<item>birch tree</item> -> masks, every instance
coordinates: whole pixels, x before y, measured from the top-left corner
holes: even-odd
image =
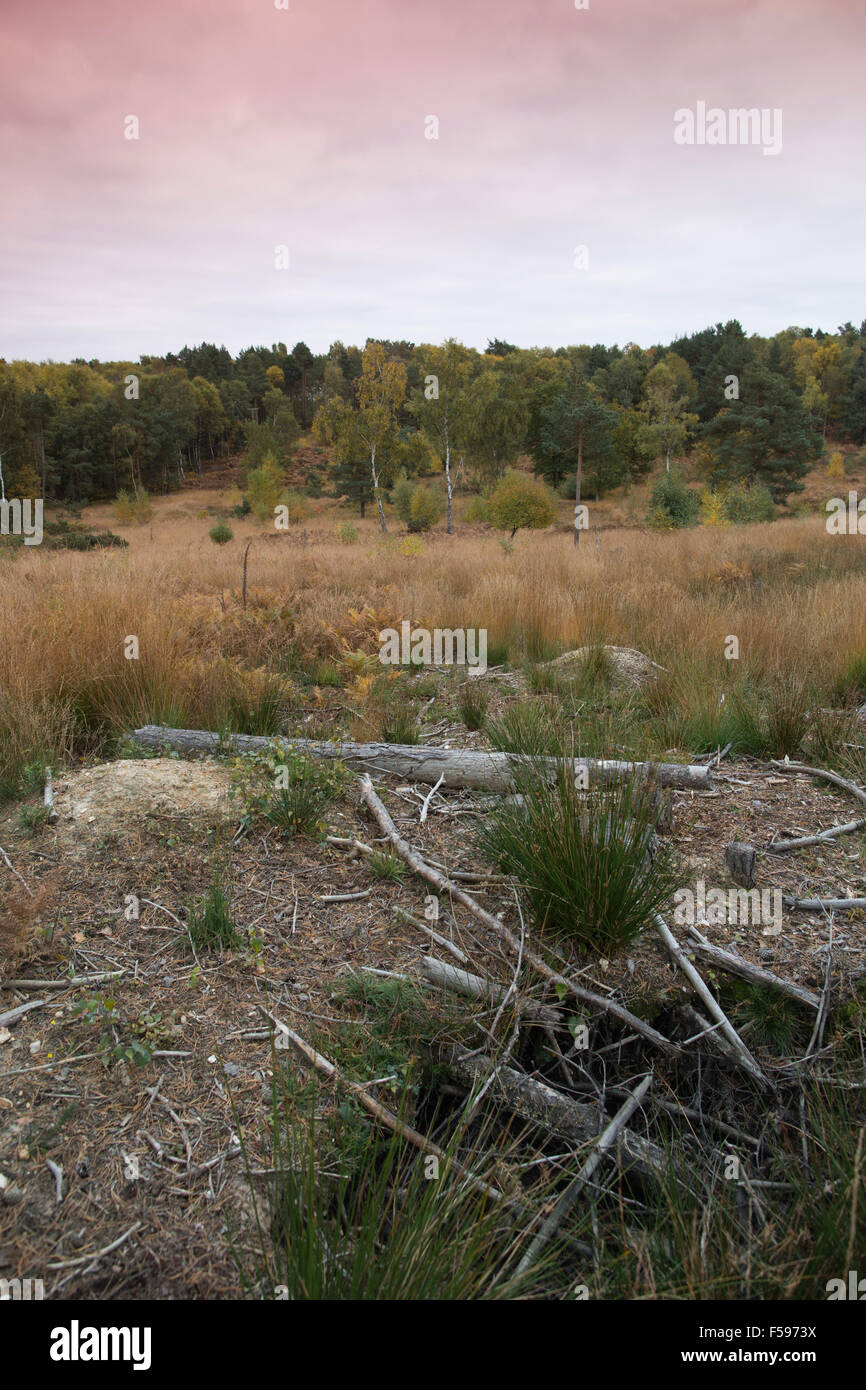
[[[459,441],[465,416],[466,390],[475,369],[475,354],[453,339],[448,339],[440,346],[426,345],[419,350],[423,384],[413,395],[411,408],[422,430],[436,451],[444,470],[447,500],[447,533],[453,534],[453,481],[452,458]]]
[[[334,397],[318,412],[314,424],[314,434],[320,441],[334,444],[337,464],[348,465],[362,450],[368,459],[373,496],[376,503],[382,532],[388,534],[382,497],[383,469],[397,449],[397,413],[406,396],[406,370],[403,364],[387,360],[382,343],[370,341],[363,352],[361,376],[356,384],[357,407],[339,397]]]

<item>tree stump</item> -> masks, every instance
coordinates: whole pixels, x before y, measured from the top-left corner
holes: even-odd
[[[735,842],[726,846],[725,855],[726,864],[733,879],[740,886],[749,889],[753,886],[755,877],[756,851],[751,845],[740,842]]]

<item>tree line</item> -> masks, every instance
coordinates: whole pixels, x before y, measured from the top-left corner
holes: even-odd
[[[168,491],[207,461],[246,453],[251,466],[286,467],[304,430],[331,448],[333,489],[364,508],[375,505],[384,528],[383,493],[401,479],[442,474],[450,531],[453,494],[458,483],[484,489],[506,474],[521,456],[529,456],[535,473],[565,494],[600,496],[694,449],[710,486],[761,482],[778,502],[795,492],[828,436],[866,444],[866,323],[841,325],[835,333],[791,326],[769,338],[747,334],[735,319],[658,346],[578,346],[524,349],[494,337],[482,353],[451,338],[439,345],[370,339],[363,348],[333,343],[327,353],[315,354],[302,342],[249,348],[235,355],[210,343],[132,362],[0,362],[0,496],[42,496],[48,501],[78,504],[114,496],[122,489]]]

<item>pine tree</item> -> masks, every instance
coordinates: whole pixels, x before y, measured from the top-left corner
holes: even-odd
[[[767,486],[776,502],[783,502],[790,493],[804,490],[800,480],[808,471],[810,462],[821,450],[821,436],[813,427],[800,398],[784,379],[756,362],[744,368],[738,401],[732,401],[702,428],[702,435],[712,448],[710,479],[713,484],[760,481]]]

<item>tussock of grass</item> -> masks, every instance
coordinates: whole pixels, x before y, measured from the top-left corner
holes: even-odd
[[[292,749],[286,752],[276,752],[265,761],[271,773],[276,776],[277,787],[269,796],[248,801],[251,811],[261,809],[267,819],[287,838],[303,835],[320,839],[327,830],[327,811],[344,790],[345,780],[342,768],[326,762],[319,762]]]
[[[465,727],[470,731],[476,731],[483,727],[489,702],[489,694],[483,683],[483,677],[468,678],[461,682],[458,688],[458,710]]]
[[[553,755],[561,748],[563,737],[562,724],[550,706],[537,700],[524,700],[508,705],[499,716],[487,718],[484,727],[493,748],[501,751],[539,755]]]
[[[366,862],[367,867],[374,877],[382,881],[400,882],[405,877],[406,869],[405,864],[396,854],[377,851],[367,857]]]
[[[215,866],[210,888],[204,896],[190,906],[188,924],[189,936],[195,951],[223,951],[236,948],[240,945],[240,937],[232,915],[230,883],[219,866]]]
[[[666,846],[654,846],[652,790],[631,780],[606,789],[578,790],[570,763],[548,780],[527,763],[514,771],[519,798],[506,799],[487,810],[476,832],[480,851],[504,873],[514,876],[534,926],[543,933],[573,942],[582,952],[610,956],[624,949],[666,904],[677,881]]]
[[[462,1178],[451,1161],[458,1156],[455,1144],[446,1144],[446,1159],[431,1164],[399,1135],[372,1129],[351,1104],[341,1105],[328,1127],[315,1117],[315,1101],[299,1116],[291,1087],[277,1081],[271,1122],[271,1165],[275,1171],[263,1195],[249,1177],[258,1235],[258,1251],[251,1257],[235,1252],[245,1290],[252,1296],[281,1297],[291,1301],[410,1301],[494,1300],[544,1296],[563,1282],[550,1257],[518,1279],[514,1271],[520,1239],[502,1207]],[[478,1145],[458,1158],[484,1175],[490,1164]],[[394,1108],[405,1114],[406,1105],[398,1099]]]

